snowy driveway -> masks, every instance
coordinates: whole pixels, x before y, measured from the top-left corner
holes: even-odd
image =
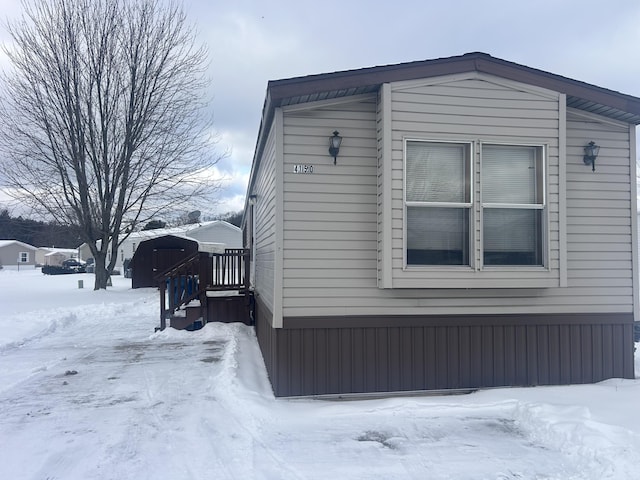
[[[275,400],[271,394],[252,330],[242,325],[210,324],[200,332],[152,332],[157,322],[156,293],[151,290],[132,291],[117,285],[110,292],[85,292],[68,289],[59,295],[69,295],[67,306],[60,302],[52,309],[36,303],[0,318],[0,328],[8,332],[0,343],[0,479],[332,479],[640,479],[640,429],[624,420],[639,403],[640,381],[613,380],[594,386],[491,390],[463,396],[412,397],[351,401]],[[22,275],[9,279],[0,272],[0,288],[10,288]],[[56,288],[49,280],[34,276],[30,281],[45,288]],[[30,328],[10,330],[16,321],[33,323]],[[612,410],[607,418],[600,418],[601,412]],[[596,406],[609,401],[609,410]]]

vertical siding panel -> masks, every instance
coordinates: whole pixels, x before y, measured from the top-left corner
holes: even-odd
[[[401,356],[402,348],[400,334],[400,329],[396,327],[389,327],[388,331],[389,345],[389,385],[391,391],[397,391],[401,390],[402,381],[401,383],[402,360]]]
[[[279,390],[281,395],[295,395],[299,392],[294,392],[291,381],[292,375],[292,365],[299,365],[299,358],[293,358],[295,354],[292,348],[292,343],[291,338],[293,332],[282,331],[279,336],[276,365],[278,365],[278,376]]]
[[[459,327],[455,326],[452,326],[447,328],[447,338],[448,344],[447,348],[448,352],[448,358],[447,362],[448,366],[448,382],[449,388],[460,388],[460,367],[459,336]]]
[[[615,354],[613,358],[613,376],[618,377],[622,377],[621,372],[623,371],[625,343],[623,340],[624,337],[623,326],[619,325],[612,325],[613,335],[613,350]]]
[[[506,385],[505,370],[505,359],[506,355],[504,338],[505,330],[504,326],[497,326],[493,328],[494,362],[494,381],[496,385]]]
[[[411,373],[412,359],[413,355],[411,349],[412,344],[411,340],[412,334],[411,329],[407,328],[401,328],[401,368],[399,377],[400,377],[400,390],[407,390],[411,389],[412,371]]]
[[[368,328],[363,329],[364,349],[364,353],[363,357],[364,361],[364,387],[365,391],[375,391],[377,382],[377,372],[376,339],[376,328]]]
[[[503,327],[503,337],[505,345],[504,355],[504,360],[505,364],[504,373],[505,384],[510,385],[517,385],[517,366],[516,343],[515,326],[507,326]]]
[[[412,389],[424,389],[425,365],[425,353],[424,334],[423,327],[413,327],[412,332]]]
[[[436,319],[432,324],[362,328],[357,321],[354,326],[271,329],[267,314],[260,309],[257,319],[256,334],[262,350],[267,371],[277,396],[468,388],[508,385],[562,384],[591,382],[613,377],[633,378],[633,326],[628,318],[620,317],[620,323],[578,323],[574,316],[565,324],[548,325],[547,321],[517,321],[494,325],[473,324],[464,318],[461,325]]]
[[[640,372],[634,372],[634,349],[635,347],[633,341],[633,325],[620,325],[624,335],[623,356],[623,377],[631,379],[635,377],[635,373],[640,373]]]
[[[378,357],[376,363],[376,391],[390,391],[390,380],[389,369],[390,365],[389,336],[389,328],[376,328],[376,349]]]
[[[581,362],[582,358],[581,351],[581,330],[580,326],[572,325],[570,327],[570,341],[571,349],[570,360],[571,364],[570,383],[574,384],[582,382],[582,366]]]
[[[315,358],[315,349],[316,345],[315,340],[316,329],[305,329],[303,330],[298,330],[301,332],[301,348],[302,366],[301,377],[302,391],[312,391],[315,386],[313,371],[314,373],[316,371]]]
[[[302,336],[300,330],[283,331],[283,339],[286,339],[285,343],[279,351],[279,354],[287,357],[285,364],[287,368],[284,381],[285,381],[286,389],[290,392],[289,395],[296,395],[300,393],[296,388],[301,391],[302,379],[303,355]],[[281,363],[280,359],[277,363]]]
[[[534,324],[526,327],[526,344],[527,358],[526,362],[527,378],[527,385],[539,385],[538,366],[538,353],[537,328]]]
[[[482,327],[482,381],[483,385],[493,384],[494,380],[494,358],[493,335],[493,327],[490,326]]]
[[[571,349],[570,326],[566,325],[560,325],[560,342],[561,360],[560,383],[565,384],[571,383]]]
[[[603,325],[594,325],[592,328],[592,343],[591,347],[593,358],[593,380],[595,383],[604,379],[603,366],[602,358],[603,358]]]
[[[603,340],[602,344],[603,352],[603,372],[605,378],[610,378],[614,376],[614,360],[615,350],[613,344],[613,325],[604,325],[603,328]]]
[[[328,384],[328,392],[333,393],[341,392],[341,375],[342,369],[340,349],[340,344],[341,330],[337,329],[328,329],[327,339],[328,371],[328,376],[327,380]]]
[[[537,354],[538,370],[538,384],[543,385],[548,385],[550,382],[550,376],[549,367],[550,363],[549,334],[549,327],[545,325],[538,326],[537,343],[537,348],[538,356]]]
[[[586,383],[593,382],[594,375],[593,362],[594,359],[592,347],[593,339],[591,327],[590,325],[585,325],[581,327],[581,353],[582,375],[581,383]]]
[[[365,362],[364,358],[365,352],[364,329],[360,328],[351,328],[353,352],[352,357],[352,384],[353,392],[365,392]]]
[[[549,335],[549,384],[557,384],[561,382],[563,361],[561,353],[560,327],[556,325],[552,325],[548,327]]]
[[[340,349],[339,351],[341,367],[341,377],[340,379],[342,392],[353,392],[353,370],[354,370],[352,358],[354,349],[352,329],[345,328],[343,329],[339,329],[340,337]]]
[[[436,328],[428,326],[424,328],[425,344],[425,389],[437,389],[437,347]]]
[[[471,357],[470,353],[471,349],[470,328],[467,326],[459,327],[459,360],[460,364],[459,368],[460,376],[460,387],[464,388],[468,387],[472,384],[471,379]]]
[[[526,326],[517,326],[515,329],[515,334],[516,364],[516,385],[528,385],[527,370],[527,345]]]
[[[314,359],[314,377],[315,391],[329,391],[328,378],[328,360],[329,356],[327,351],[328,347],[327,342],[327,329],[314,329],[314,340],[313,351],[315,352]]]
[[[435,328],[436,332],[436,389],[443,389],[447,387],[448,373],[447,337],[447,332],[446,327],[439,326]]]
[[[483,386],[482,379],[482,328],[477,326],[470,327],[471,335],[471,357],[475,360],[471,365],[471,375],[472,381],[470,386],[475,387]]]

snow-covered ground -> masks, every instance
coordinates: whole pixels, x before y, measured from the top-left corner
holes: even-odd
[[[286,400],[273,398],[253,331],[241,324],[210,324],[198,332],[153,331],[158,322],[158,297],[153,289],[130,290],[128,280],[117,276],[110,291],[94,292],[92,275],[45,276],[34,270],[0,272],[0,479],[172,479],[558,479],[640,479],[640,380],[613,379],[595,385],[487,390],[460,396],[409,397],[348,401]],[[640,372],[640,355],[636,354],[636,372]],[[85,289],[78,289],[78,279],[83,279]]]

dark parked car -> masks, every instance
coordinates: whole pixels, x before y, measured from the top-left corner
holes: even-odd
[[[71,270],[75,273],[86,273],[86,264],[80,260],[74,259],[68,259],[62,262],[62,267],[66,269]]]
[[[81,273],[85,273],[86,271],[85,263],[76,259],[68,259],[63,261],[61,265],[47,265],[43,266],[41,270],[43,274],[50,275],[59,275]]]

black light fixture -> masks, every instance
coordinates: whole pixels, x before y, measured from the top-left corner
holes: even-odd
[[[588,145],[584,147],[584,155],[583,160],[586,165],[592,165],[592,171],[595,172],[595,161],[599,153],[600,146],[596,145],[594,141],[590,141]]]
[[[337,130],[335,130],[330,138],[329,149],[329,153],[334,159],[334,166],[337,162],[337,155],[338,155],[342,139]]]

